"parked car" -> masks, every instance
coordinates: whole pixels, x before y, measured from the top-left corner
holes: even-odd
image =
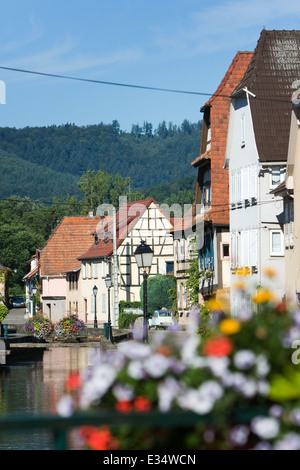
[[[12,300],[12,307],[15,308],[25,308],[25,301],[23,297],[21,296],[14,296]]]
[[[168,310],[166,309],[163,309],[159,310],[155,310],[153,316],[148,320],[149,330],[151,327],[158,328],[162,328],[166,329],[167,327],[175,324],[172,313]]]

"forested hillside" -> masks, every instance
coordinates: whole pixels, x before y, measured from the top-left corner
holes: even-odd
[[[180,127],[162,123],[154,132],[150,123],[145,123],[142,129],[139,125],[132,126],[132,132],[126,133],[120,130],[116,120],[110,125],[100,124],[96,126],[78,127],[71,125],[20,129],[0,128],[0,163],[1,173],[0,196],[0,262],[9,268],[8,290],[10,295],[22,293],[24,288],[23,277],[28,271],[28,261],[38,248],[43,246],[63,216],[78,215],[86,215],[91,206],[94,210],[104,201],[118,206],[119,196],[124,194],[130,201],[152,196],[159,204],[192,204],[195,198],[196,174],[190,163],[199,154],[201,127],[201,123],[194,124],[184,121]]]
[[[89,170],[102,170],[114,176],[117,172],[124,178],[129,177],[135,189],[143,190],[194,175],[190,162],[199,154],[201,131],[201,122],[191,123],[186,120],[178,127],[171,123],[167,124],[163,121],[154,131],[150,122],[145,122],[143,126],[133,125],[131,132],[123,132],[120,128],[118,120],[109,125],[101,123],[97,125],[82,127],[69,124],[58,126],[40,127],[19,129],[11,128],[0,128],[0,156],[3,179],[0,188],[0,197],[6,197],[12,194],[39,199],[41,195],[62,197],[67,194],[78,195],[77,183],[82,175]]]

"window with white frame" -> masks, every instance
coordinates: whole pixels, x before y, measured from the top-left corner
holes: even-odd
[[[93,262],[92,266],[93,268],[93,278],[96,279],[98,278],[98,264],[100,263],[96,262]]]
[[[241,267],[253,267],[257,266],[257,262],[258,258],[257,253],[258,247],[257,240],[258,238],[257,229],[245,229],[247,230],[235,231],[231,234],[231,245],[230,254],[231,266],[232,268]]]
[[[102,294],[102,312],[105,313],[106,311],[106,294]]]
[[[82,279],[85,279],[86,277],[86,267],[85,263],[81,263],[81,271]]]
[[[102,278],[106,277],[107,271],[107,263],[104,259],[102,262]]]
[[[92,273],[91,272],[91,264],[92,263],[88,262],[86,264],[86,276],[87,278],[91,278]]]
[[[283,234],[281,229],[271,229],[270,232],[270,256],[283,256],[284,252],[283,245]]]
[[[207,130],[207,135],[206,150],[207,151],[211,149],[211,127],[209,126]]]
[[[243,201],[252,199],[252,201],[257,199],[258,177],[258,169],[257,165],[252,165],[240,168],[231,171],[230,176],[230,204],[237,204]]]
[[[285,230],[285,244],[286,248],[291,247],[293,247],[294,243],[294,236],[293,232],[294,226],[293,228],[294,222],[294,204],[292,199],[289,199],[285,198],[284,201],[284,210],[285,218],[284,216]]]

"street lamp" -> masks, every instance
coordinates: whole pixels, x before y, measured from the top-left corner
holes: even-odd
[[[147,309],[147,280],[150,270],[152,262],[153,254],[153,250],[147,245],[145,241],[142,240],[140,244],[135,251],[134,254],[138,267],[138,268],[143,269],[143,342],[148,342],[148,330]]]
[[[97,320],[97,303],[96,298],[98,291],[98,289],[96,285],[93,287],[94,303],[94,328],[96,328],[98,327]]]
[[[32,290],[33,306],[33,315],[37,314],[36,313],[36,299],[37,289],[35,285],[33,288],[32,286]]]
[[[110,289],[112,286],[112,280],[108,273],[105,278],[105,283],[108,290],[108,331],[110,342],[113,343],[112,330],[111,322],[110,305]]]

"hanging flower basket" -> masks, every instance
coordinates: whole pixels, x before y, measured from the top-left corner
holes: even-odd
[[[85,325],[83,321],[79,319],[77,315],[72,314],[63,318],[59,322],[55,324],[54,331],[55,339],[69,341],[75,340],[76,342],[76,337],[84,331]]]

